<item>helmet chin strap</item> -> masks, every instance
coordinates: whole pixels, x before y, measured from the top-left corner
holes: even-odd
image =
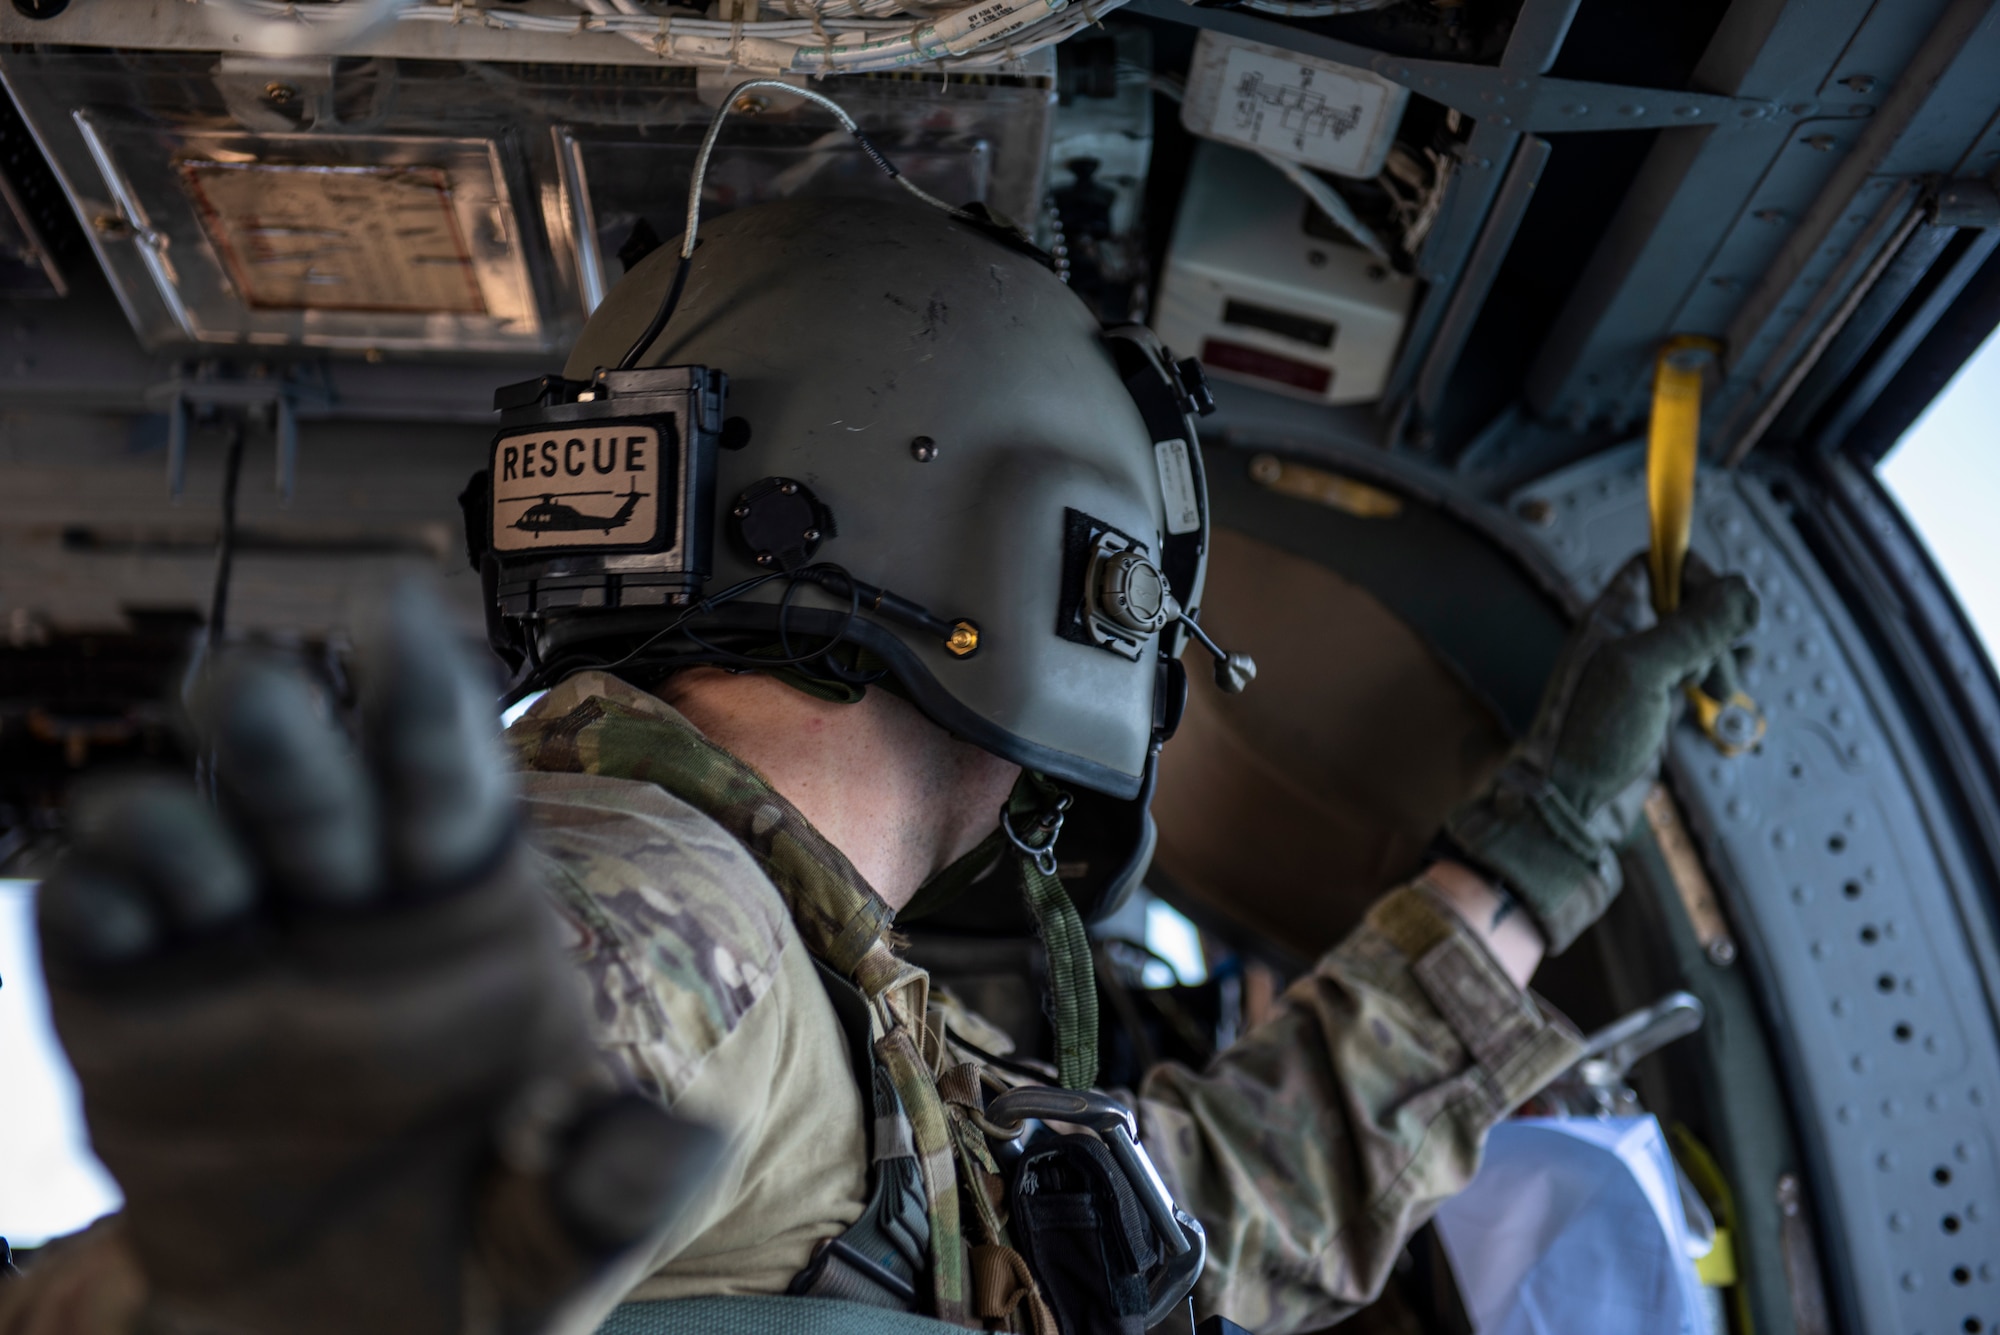
[[[1059,1083],[1066,1088],[1085,1091],[1094,1085],[1098,1069],[1098,999],[1091,946],[1082,919],[1059,877],[1055,850],[1072,797],[1042,775],[1025,770],[1000,812],[999,827],[971,851],[931,877],[899,914],[899,921],[915,920],[943,908],[992,871],[1003,859],[1013,864],[1016,882],[1046,951],[1048,986],[1043,1005],[1055,1032]]]
[[[1095,1084],[1098,1068],[1098,1011],[1094,966],[1089,940],[1081,918],[1059,878],[1055,847],[1072,798],[1061,792],[1022,831],[1015,828],[1012,798],[1000,808],[999,831],[1012,847],[1023,900],[1033,916],[1047,956],[1048,990],[1043,1002],[1055,1032],[1059,1083],[1070,1090],[1088,1090]]]

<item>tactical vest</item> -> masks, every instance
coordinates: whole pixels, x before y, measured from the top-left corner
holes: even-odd
[[[853,1226],[824,1243],[791,1285],[801,1320],[809,1311],[872,1319],[877,1325],[813,1325],[819,1335],[904,1330],[912,1313],[952,1326],[1026,1329],[1037,1335],[1139,1335],[1186,1301],[1206,1253],[1199,1225],[1176,1208],[1138,1143],[1131,1112],[1087,1088],[1096,1073],[1096,994],[1083,927],[1057,877],[1053,850],[1068,800],[1037,779],[1019,786],[995,835],[923,892],[939,894],[1009,857],[1049,951],[1060,1087],[1038,1086],[929,1020],[927,975],[897,956],[886,938],[893,914],[833,845],[753,772],[675,715],[656,716],[596,695],[538,729],[531,755],[537,769],[584,770],[607,776],[650,781],[714,819],[749,852],[777,888],[817,970],[849,1046],[856,1084],[870,1107],[870,1199]],[[626,1304],[601,1330],[701,1330],[694,1300]],[[1048,1120],[1089,1127],[1094,1133],[1057,1133]]]

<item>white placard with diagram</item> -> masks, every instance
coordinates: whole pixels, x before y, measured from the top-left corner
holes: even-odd
[[[1408,96],[1407,90],[1368,71],[1204,30],[1197,42],[1182,111],[1183,123],[1190,132],[1292,160],[1339,175],[1367,178],[1381,171]]]

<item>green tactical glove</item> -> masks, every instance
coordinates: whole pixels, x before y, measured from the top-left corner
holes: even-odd
[[[149,1284],[148,1330],[246,1335],[450,1335],[541,1330],[622,1252],[652,1237],[700,1179],[713,1137],[616,1088],[596,1060],[554,916],[514,855],[516,808],[490,702],[431,600],[408,591],[395,601],[385,632],[362,646],[361,749],[352,748],[303,677],[268,660],[226,659],[198,686],[190,712],[210,760],[215,805],[165,778],[128,779],[78,799],[75,850],[41,893],[40,925],[57,1029],[80,1078],[92,1143],[125,1192],[125,1233]]]
[[[1552,954],[1564,949],[1604,911],[1623,883],[1614,847],[1625,838],[1657,770],[1682,683],[1699,678],[1757,623],[1758,601],[1748,582],[1738,575],[1717,576],[1690,558],[1680,608],[1652,623],[1643,556],[1621,570],[1573,632],[1549,682],[1535,724],[1484,794],[1451,814],[1444,835],[1469,862],[1498,879],[1534,917]]]

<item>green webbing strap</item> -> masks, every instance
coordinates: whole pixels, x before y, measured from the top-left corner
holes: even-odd
[[[1057,875],[1055,847],[1070,796],[1043,775],[1024,771],[1004,807],[1005,826],[924,884],[897,917],[898,923],[915,921],[948,905],[1008,854],[1017,865],[1019,889],[1041,936],[1048,962],[1049,994],[1044,1004],[1056,1033],[1060,1082],[1068,1089],[1090,1089],[1097,1075],[1098,1001],[1090,942],[1074,903]]]
[[[1050,856],[1040,859],[1023,852],[1017,858],[1022,894],[1033,914],[1045,948],[1049,980],[1048,1011],[1055,1030],[1060,1084],[1069,1089],[1088,1090],[1094,1086],[1098,1068],[1098,1002],[1090,943],[1078,912],[1054,871],[1052,848],[1043,848]]]
[[[1014,857],[1022,897],[1033,917],[1045,950],[1049,983],[1045,1007],[1055,1031],[1059,1080],[1064,1088],[1087,1090],[1094,1085],[1098,1067],[1098,1010],[1093,958],[1088,937],[1073,901],[1059,879],[1056,847],[1072,797],[1041,775],[1024,773],[1003,809],[998,834]]]

